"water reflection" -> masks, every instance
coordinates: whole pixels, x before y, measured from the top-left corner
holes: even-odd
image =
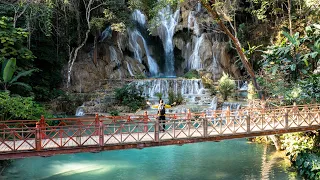
[[[19,180],[26,179],[82,180],[93,179],[137,179],[141,180],[160,179],[211,179],[226,180],[243,179],[247,180],[264,179],[301,179],[287,169],[290,165],[284,157],[282,153],[276,152],[272,147],[259,144],[249,143],[244,139],[239,140],[231,140],[219,142],[211,142],[191,144],[180,146],[172,146],[148,148],[140,150],[136,149],[128,150],[112,151],[97,153],[87,153],[67,155],[61,155],[45,158],[39,157],[23,159],[14,161],[12,165],[5,170],[2,179],[15,179]]]

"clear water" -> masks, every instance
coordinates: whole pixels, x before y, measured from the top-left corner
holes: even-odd
[[[29,158],[17,160],[3,172],[3,176],[0,179],[17,180],[43,179],[48,180],[97,180],[102,179],[109,180],[125,180],[129,179],[146,180],[177,180],[181,179],[186,180],[203,180],[207,179],[214,180],[228,180],[243,179],[247,180],[266,179],[277,179],[281,180],[292,179],[302,179],[293,171],[289,171],[290,164],[279,153],[275,151],[273,147],[259,144],[249,143],[243,138],[238,140],[229,140],[218,142],[210,142],[190,144],[179,146],[170,146],[147,148],[140,150],[136,149],[113,151],[109,151],[98,153],[86,153],[66,155],[58,155],[46,158],[40,157]]]

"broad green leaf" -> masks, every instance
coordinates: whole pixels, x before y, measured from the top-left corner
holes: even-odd
[[[31,70],[20,72],[15,76],[14,76],[10,82],[11,83],[13,83],[19,79],[20,77],[27,76],[31,75],[33,71],[37,70],[35,69],[31,69]]]
[[[16,59],[14,58],[10,58],[12,59],[6,60],[4,61],[2,65],[2,76],[4,83],[6,83],[10,81],[11,80],[14,73],[16,69]]]

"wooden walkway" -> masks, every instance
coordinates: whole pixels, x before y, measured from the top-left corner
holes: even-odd
[[[308,131],[320,129],[320,105],[309,105],[307,106],[290,106],[273,109],[262,109],[240,110],[235,112],[225,111],[213,111],[209,113],[197,113],[173,114],[167,115],[164,130],[162,122],[158,122],[155,115],[150,115],[118,117],[112,117],[98,116],[91,118],[85,118],[57,119],[45,120],[43,116],[39,121],[8,121],[0,123],[0,160],[5,159],[20,158],[34,156],[51,156],[57,154],[62,154],[82,152],[97,152],[106,150],[110,150],[134,148],[143,148],[147,147],[190,143],[208,141],[218,141],[228,139],[250,137],[286,133]],[[51,126],[47,124],[56,124]]]

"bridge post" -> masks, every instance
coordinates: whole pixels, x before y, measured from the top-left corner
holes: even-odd
[[[160,123],[159,125],[159,120],[160,119],[156,118],[154,126],[154,134],[155,132],[154,136],[154,140],[155,142],[159,142],[159,129]]]
[[[231,126],[230,114],[231,116],[230,107],[228,106],[225,112],[226,116],[226,125],[227,127],[229,123]]]
[[[206,137],[208,136],[208,121],[205,113],[202,114],[203,118],[203,136]]]
[[[188,137],[190,137],[191,122],[191,112],[189,108],[187,111],[187,118],[186,122],[188,129]]]
[[[39,151],[40,151],[42,147],[41,146],[41,127],[40,122],[37,122],[36,125],[36,133],[35,137],[36,145],[35,143],[36,147],[36,150]]]
[[[99,125],[99,144],[100,146],[104,146],[104,125],[102,120],[100,120]]]
[[[285,115],[284,113],[285,123],[285,129],[288,129],[289,125],[288,124],[288,109],[285,109]]]
[[[249,113],[246,117],[247,133],[250,133],[251,132],[250,123],[250,115]]]
[[[144,124],[145,122],[144,128],[144,132],[148,132],[148,114],[146,110],[144,113]]]
[[[45,132],[45,125],[46,127],[45,119],[43,115],[41,115],[40,123],[41,133],[41,138],[44,139],[46,135]]]
[[[95,116],[95,133],[94,133],[97,137],[99,134],[99,116],[97,113]]]

